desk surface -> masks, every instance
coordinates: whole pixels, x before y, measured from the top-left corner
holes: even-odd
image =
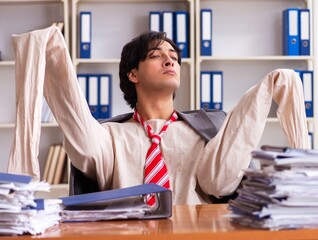
[[[224,217],[228,212],[226,203],[210,205],[182,206],[174,206],[172,217],[168,219],[154,220],[128,220],[93,222],[77,223],[62,223],[47,230],[44,234],[37,236],[0,237],[0,240],[5,239],[9,239],[22,240],[38,238],[43,239],[60,239],[79,240],[83,239],[90,240],[96,240],[109,238],[113,240],[122,239],[149,239],[154,240],[158,239],[165,240],[172,239],[176,240],[203,239],[223,240],[232,239],[242,239],[246,240],[253,239],[275,240],[292,239],[318,239],[318,229],[285,230],[277,231],[261,230],[248,228],[232,224],[230,218]]]

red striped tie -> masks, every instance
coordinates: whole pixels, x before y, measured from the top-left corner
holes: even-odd
[[[152,127],[146,123],[144,121],[138,113],[136,109],[133,117],[135,121],[140,122],[143,126],[149,138],[151,139],[152,143],[146,155],[146,160],[144,178],[144,183],[154,183],[167,188],[170,188],[170,186],[167,168],[162,154],[159,145],[162,137],[169,125],[171,123],[177,120],[178,116],[175,110],[170,118],[164,125],[158,134],[154,134]],[[151,195],[147,197],[147,203],[151,206],[155,204],[155,196]]]

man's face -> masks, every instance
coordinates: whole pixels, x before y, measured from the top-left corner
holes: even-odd
[[[135,79],[132,81],[136,83],[136,91],[145,91],[149,93],[155,93],[157,94],[161,92],[165,94],[173,94],[178,88],[180,84],[180,66],[178,62],[178,56],[173,47],[167,42],[163,42],[162,44],[157,47],[152,48],[151,45],[145,60],[139,63],[139,68],[131,71],[134,73]]]

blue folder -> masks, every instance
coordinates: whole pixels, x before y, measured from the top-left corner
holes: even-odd
[[[211,84],[212,80],[211,77],[211,72],[209,71],[201,71],[200,76],[200,97],[201,95],[200,103],[200,107],[204,109],[212,109],[212,101]]]
[[[98,97],[99,93],[99,76],[96,74],[88,74],[87,79],[87,100],[92,116],[97,119],[99,118],[99,111],[98,107],[99,103]]]
[[[212,85],[211,83],[212,89],[211,88],[212,97],[211,101],[212,103],[212,109],[222,110],[223,108],[223,72],[221,71],[213,71],[211,72],[212,78],[211,76],[212,81]]]
[[[12,183],[29,184],[32,180],[32,176],[19,174],[7,173],[0,173],[0,183]]]
[[[98,84],[99,93],[98,97],[99,99],[98,108],[99,114],[99,118],[103,118],[103,119],[112,117],[111,116],[112,106],[112,79],[110,74],[100,74],[99,77],[99,86]]]
[[[201,21],[201,37],[200,35],[201,43],[201,56],[212,56],[212,9],[201,9],[201,17],[200,15]]]
[[[157,32],[161,31],[162,28],[161,23],[162,23],[161,16],[161,12],[159,11],[150,11],[149,14],[149,30],[152,31],[157,31]]]
[[[168,39],[174,40],[174,32],[173,27],[174,29],[174,22],[173,24],[174,18],[174,12],[172,11],[163,11],[162,14],[162,22],[161,24],[163,33],[164,32],[166,32],[166,35]]]
[[[303,84],[304,96],[305,105],[306,117],[313,117],[314,106],[313,105],[313,71],[307,70],[301,70],[300,73],[300,77],[302,81]]]
[[[206,109],[215,109],[222,110],[223,108],[223,72],[221,71],[202,71],[201,74],[200,85],[201,83],[200,90],[201,100],[200,102],[201,108]]]
[[[92,25],[92,16],[91,12],[80,12],[80,58],[91,58],[91,49]]]
[[[94,205],[100,210],[100,206],[106,206],[116,201],[129,201],[133,198],[143,198],[143,196],[150,194],[155,194],[158,204],[156,204],[156,208],[152,208],[151,211],[141,217],[140,219],[148,219],[167,218],[171,217],[172,213],[172,192],[168,189],[152,183],[148,184],[145,184],[113,190],[103,191],[72,196],[60,198],[62,200],[64,209],[67,210],[77,210],[75,209],[85,210],[85,206],[86,207],[91,210]]]
[[[308,9],[299,9],[299,18],[300,36],[300,55],[310,55],[310,10]]]
[[[188,22],[189,16],[188,12],[184,11],[175,11],[174,14],[174,21],[173,21],[175,25],[174,30],[174,41],[181,51],[181,57],[184,58],[188,58],[189,56],[189,26]]]
[[[288,55],[295,56],[300,55],[300,46],[299,25],[299,10],[296,8],[288,8],[283,11],[283,53],[284,55]]]

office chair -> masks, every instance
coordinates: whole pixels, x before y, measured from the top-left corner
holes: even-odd
[[[97,183],[93,181],[87,177],[71,163],[70,164],[70,170],[69,189],[69,196],[82,194],[96,192],[100,191]]]

